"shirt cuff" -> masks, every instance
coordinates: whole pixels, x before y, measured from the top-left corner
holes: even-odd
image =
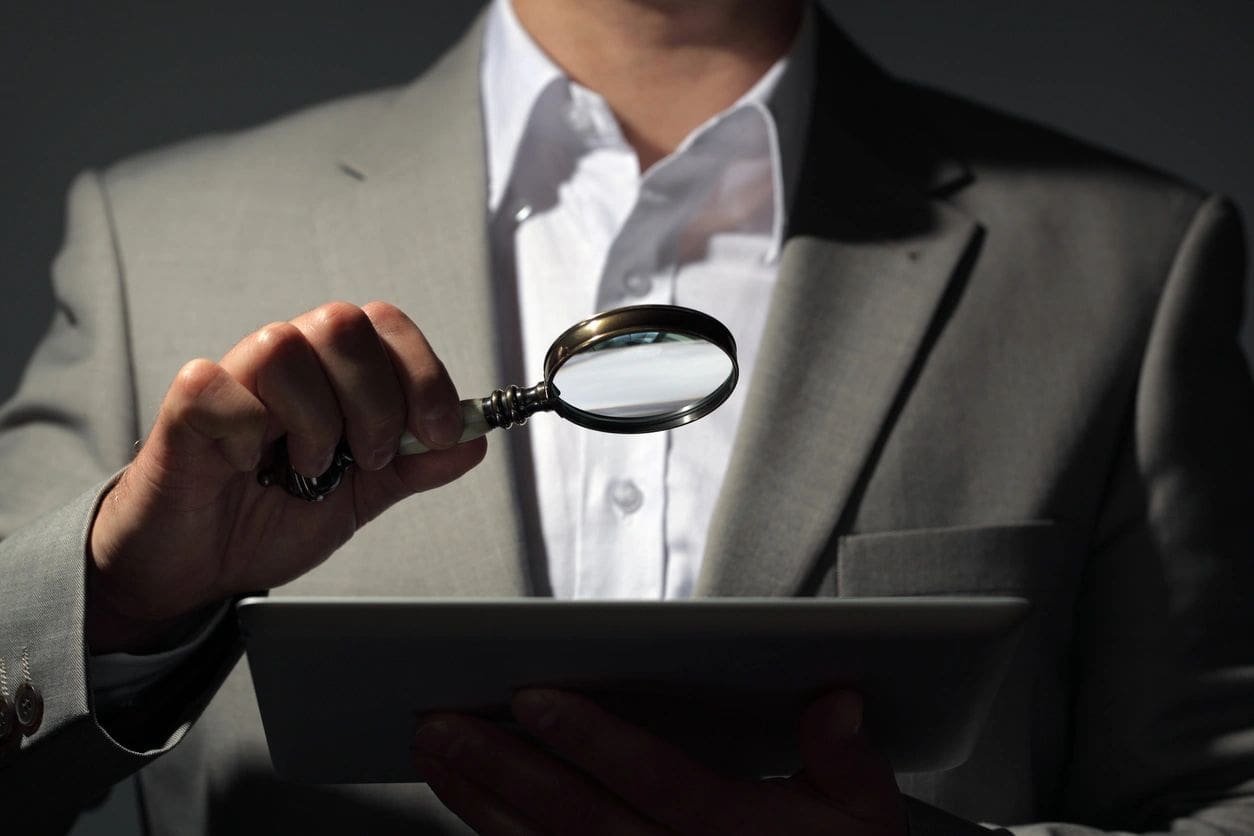
[[[204,622],[186,641],[171,649],[149,654],[136,654],[117,652],[90,656],[88,660],[88,677],[97,710],[123,707],[136,701],[143,691],[157,683],[190,657],[210,637],[234,604],[234,600],[228,600],[212,611]]]

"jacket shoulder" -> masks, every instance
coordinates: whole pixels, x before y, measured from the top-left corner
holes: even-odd
[[[966,165],[970,178],[946,199],[984,225],[986,250],[998,264],[1019,266],[1003,272],[1018,285],[1035,280],[1057,293],[1069,287],[1086,300],[1095,293],[1116,294],[1125,306],[1152,309],[1188,238],[1209,204],[1230,206],[1205,190],[1174,175],[1042,125],[930,89],[912,87],[908,89],[946,152]],[[1032,272],[1032,264],[1050,267]]]
[[[971,173],[971,193],[987,198],[998,195],[1013,196],[1024,208],[1078,200],[1082,206],[1104,206],[1107,220],[1132,211],[1146,220],[1177,221],[1182,217],[1187,222],[1208,197],[1207,191],[1171,173],[1044,125],[935,89],[909,84],[902,86],[915,106],[921,111],[946,151],[966,163]]]
[[[105,169],[103,179],[112,201],[164,199],[177,195],[182,200],[200,194],[221,194],[238,189],[239,193],[264,193],[272,200],[286,192],[301,196],[339,174],[335,162],[339,153],[354,142],[364,127],[379,117],[395,99],[401,88],[388,88],[320,103],[244,130],[204,135],[122,160]]]

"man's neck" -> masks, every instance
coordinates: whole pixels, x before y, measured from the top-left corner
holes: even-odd
[[[518,19],[535,41],[572,79],[603,96],[615,114],[644,171],[675,148],[695,128],[736,101],[789,49],[800,21],[802,0],[512,0]]]

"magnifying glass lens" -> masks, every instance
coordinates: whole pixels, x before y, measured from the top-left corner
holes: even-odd
[[[554,374],[552,382],[558,397],[573,408],[603,418],[648,418],[672,415],[690,408],[707,398],[727,381],[733,370],[732,360],[722,348],[700,337],[680,333],[654,330],[629,332],[601,342],[569,358]]]

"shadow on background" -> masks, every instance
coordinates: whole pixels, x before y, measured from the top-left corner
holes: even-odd
[[[10,394],[52,310],[46,269],[60,241],[64,194],[75,172],[199,133],[245,127],[313,102],[410,79],[419,73],[473,16],[479,3],[369,1],[352,5],[319,0],[275,0],[248,4],[234,0],[28,2],[8,4],[0,34],[0,106],[6,117],[0,234],[0,399]],[[1048,4],[1012,4],[999,0],[895,0],[831,0],[829,4],[854,37],[893,71],[1064,129],[1234,197],[1249,216],[1254,210],[1254,160],[1248,151],[1254,124],[1254,4],[1244,0],[1200,0],[1187,4],[1162,0],[1061,0]],[[79,823],[75,834],[137,833],[129,788]],[[1254,330],[1247,315],[1243,344],[1254,349]]]

